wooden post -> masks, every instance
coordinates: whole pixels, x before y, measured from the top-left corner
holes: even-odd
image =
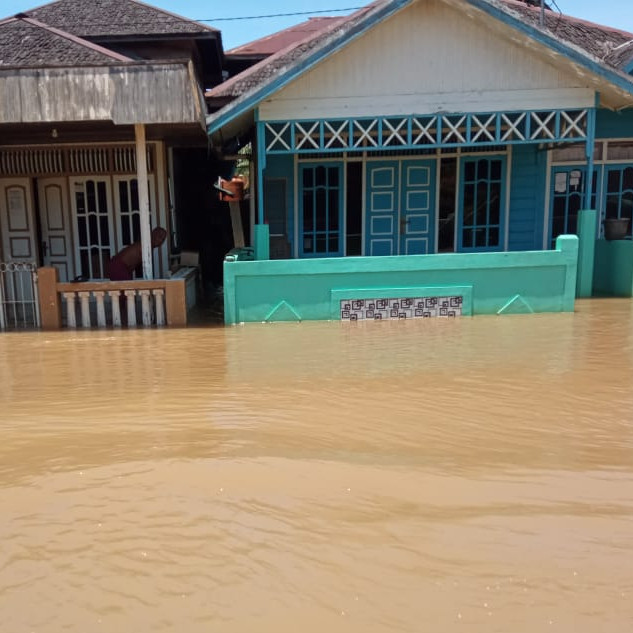
[[[239,248],[245,246],[245,241],[242,221],[240,203],[241,202],[229,202],[234,242],[234,247]]]
[[[165,298],[167,315],[167,322],[168,326],[177,327],[183,327],[187,325],[187,314],[186,297],[185,280],[171,280],[166,282],[166,294]]]
[[[38,269],[38,279],[39,301],[41,320],[41,326],[43,330],[57,330],[61,329],[62,320],[61,303],[60,297],[57,291],[57,285],[59,278],[57,269],[53,267],[44,267]]]
[[[147,152],[145,128],[144,124],[135,124],[136,154],[137,175],[140,218],[142,259],[143,269],[143,279],[148,280],[153,279],[152,251],[151,240],[151,225],[149,201],[149,194],[147,160]]]

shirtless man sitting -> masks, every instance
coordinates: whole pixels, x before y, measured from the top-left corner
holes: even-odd
[[[142,250],[140,242],[136,242],[124,248],[109,261],[109,279],[112,281],[125,281],[132,280],[134,272],[142,262]],[[167,236],[167,231],[161,227],[157,227],[152,230],[151,237],[151,242],[152,248],[160,247],[164,242]]]

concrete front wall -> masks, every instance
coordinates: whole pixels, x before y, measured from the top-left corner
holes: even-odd
[[[473,15],[449,6],[442,0],[426,0],[414,4],[381,23],[260,104],[260,119],[267,120],[340,117],[442,112],[471,112],[588,107],[595,105],[595,88],[579,78],[569,65],[547,56],[552,52],[533,42],[530,49],[518,34],[510,31],[495,20]]]
[[[224,299],[226,323],[277,321],[336,320],[340,319],[340,299],[420,297],[458,295],[464,298],[464,314],[501,314],[573,311],[577,272],[578,240],[577,236],[561,236],[557,241],[557,250],[537,252],[456,254],[299,260],[224,262]]]
[[[594,274],[593,281],[593,290],[595,295],[633,297],[633,242],[628,240],[609,241],[602,239],[596,241]]]

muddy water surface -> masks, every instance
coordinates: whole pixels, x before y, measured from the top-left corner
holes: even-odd
[[[0,632],[44,632],[364,632],[631,632],[633,623],[633,302],[624,300],[580,301],[576,314],[359,324],[315,323],[160,331],[0,334]]]

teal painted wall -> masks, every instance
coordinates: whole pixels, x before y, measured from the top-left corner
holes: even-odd
[[[539,151],[536,145],[514,146],[512,152],[512,164],[510,182],[510,204],[508,249],[511,251],[540,250],[543,244],[543,233],[545,194],[547,163],[547,154],[543,151]]]
[[[633,137],[633,108],[619,112],[615,112],[604,110],[597,111],[596,128],[596,135],[597,139],[621,138],[629,138]]]
[[[633,296],[633,241],[626,240],[609,241],[602,239],[595,242],[595,262],[593,284],[593,291],[595,295],[629,297]]]
[[[366,257],[240,262],[224,262],[225,323],[229,324],[244,322],[318,320],[339,319],[337,302],[345,293],[350,299],[367,297],[367,293],[385,298],[432,296],[434,291],[448,294],[452,291],[468,298],[470,314],[488,314],[573,311],[575,298],[578,250],[578,237],[562,235],[557,241],[557,250],[536,252],[448,254],[389,257]]]
[[[267,157],[267,163],[264,172],[264,181],[268,178],[273,179],[286,179],[286,193],[287,225],[288,236],[292,249],[294,246],[294,234],[295,230],[294,225],[294,158],[290,155],[272,155]]]

